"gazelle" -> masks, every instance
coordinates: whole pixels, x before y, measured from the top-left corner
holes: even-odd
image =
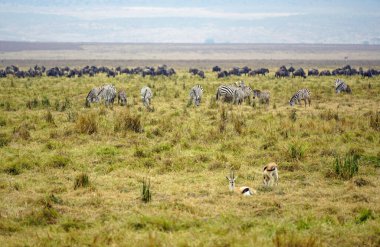
[[[228,177],[227,175],[226,177],[229,182],[229,190],[232,192],[236,192],[243,195],[244,196],[250,196],[256,193],[256,191],[251,189],[250,187],[245,186],[238,188],[240,189],[235,188],[235,184],[237,177],[234,176],[234,171],[230,172],[230,176]]]
[[[278,185],[278,178],[279,180],[278,171],[278,167],[276,163],[272,162],[263,167],[263,182],[265,186],[269,186],[272,180],[272,184],[275,183]]]

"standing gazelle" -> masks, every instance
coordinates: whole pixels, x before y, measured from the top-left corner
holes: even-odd
[[[244,196],[250,196],[256,193],[256,191],[246,186],[241,187],[238,189],[235,188],[235,184],[237,177],[234,176],[234,171],[230,172],[230,177],[226,176],[227,180],[229,180],[229,190],[232,192],[236,192],[243,195]]]
[[[278,171],[278,167],[276,163],[272,162],[263,167],[263,183],[265,186],[269,186],[272,180],[272,185],[274,182],[277,186],[278,184],[278,178],[279,180]]]

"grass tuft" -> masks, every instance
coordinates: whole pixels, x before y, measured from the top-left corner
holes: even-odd
[[[126,110],[118,116],[115,122],[114,129],[115,133],[116,132],[124,131],[122,132],[133,131],[139,133],[143,132],[143,128],[140,117],[139,115],[133,115],[127,110]]]
[[[369,120],[370,126],[371,128],[377,131],[380,131],[380,112],[376,112],[378,113],[374,113],[370,115],[370,122]]]
[[[312,236],[306,236],[296,235],[293,233],[276,233],[276,234],[273,239],[274,246],[279,247],[309,247],[320,246],[316,238]]]
[[[142,183],[141,200],[145,203],[146,203],[150,202],[152,198],[151,198],[152,196],[150,188],[150,179],[146,179],[144,178],[142,182]]]
[[[76,122],[76,128],[78,132],[84,134],[88,134],[90,135],[98,132],[98,119],[97,115],[94,114],[96,113],[91,113],[87,114],[84,114],[79,116]]]
[[[334,170],[337,177],[344,180],[348,180],[358,173],[359,169],[359,156],[350,154],[347,154],[343,161],[340,157],[336,157],[335,162]]]
[[[80,188],[84,188],[89,186],[90,184],[89,176],[85,173],[82,173],[80,174],[75,178],[74,183],[74,190],[76,190]]]

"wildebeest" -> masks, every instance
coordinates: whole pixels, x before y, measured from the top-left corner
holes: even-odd
[[[225,71],[222,71],[217,74],[217,78],[223,78],[229,76],[229,73],[228,72],[224,70]]]
[[[304,72],[303,68],[301,68],[297,69],[297,70],[293,72],[292,76],[293,78],[297,76],[301,77],[306,78],[305,72]]]
[[[331,72],[328,70],[324,70],[320,72],[319,75],[320,76],[331,76]]]
[[[214,66],[212,69],[213,72],[220,72],[221,70],[222,69],[218,66]]]
[[[318,76],[319,74],[319,73],[318,69],[309,69],[308,72],[308,76]]]

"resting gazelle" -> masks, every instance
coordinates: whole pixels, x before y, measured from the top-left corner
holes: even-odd
[[[244,196],[250,196],[256,193],[256,191],[246,186],[240,187],[239,189],[235,188],[235,184],[237,177],[234,176],[234,172],[232,170],[229,177],[227,175],[226,177],[229,182],[229,190],[232,192],[236,192]]]
[[[272,180],[272,185],[274,182],[277,186],[278,184],[278,178],[279,180],[278,171],[278,167],[276,163],[272,162],[263,167],[263,183],[265,186],[269,186]]]

